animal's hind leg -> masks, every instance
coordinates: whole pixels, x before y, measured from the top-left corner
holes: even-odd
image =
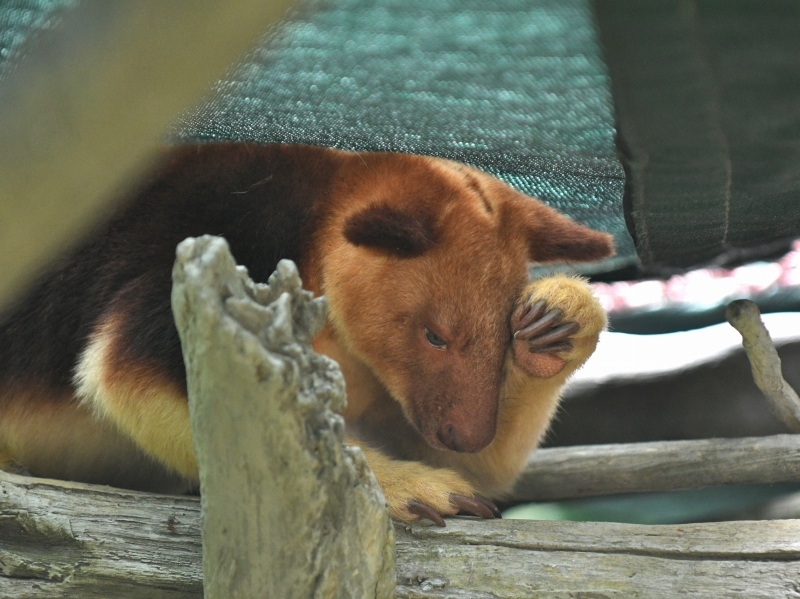
[[[2,439],[0,439],[0,471],[26,475],[30,474],[28,470],[15,459],[14,454],[8,447],[4,447],[2,443]]]
[[[5,396],[0,412],[0,469],[16,473],[48,478],[55,478],[146,491],[170,493],[182,493],[192,488],[191,482],[169,470],[149,456],[114,424],[93,415],[89,409],[76,403],[71,393],[65,395],[63,390],[47,390],[31,385],[17,389],[15,394]]]
[[[193,447],[187,397],[181,380],[170,374],[169,359],[182,361],[179,343],[174,347],[142,347],[146,343],[157,346],[165,336],[176,335],[167,293],[141,278],[132,283],[117,297],[94,330],[78,364],[75,379],[79,400],[99,416],[113,423],[146,453],[177,473],[192,480],[198,480],[197,465]]]

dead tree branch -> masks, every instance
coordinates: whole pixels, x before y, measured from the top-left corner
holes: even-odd
[[[345,407],[344,379],[336,363],[314,352],[309,343],[326,320],[326,301],[304,290],[294,262],[282,260],[266,285],[254,284],[234,261],[224,239],[206,236],[179,244],[173,276],[173,310],[183,346],[194,442],[200,473],[203,520],[203,564],[206,599],[277,597],[288,599],[359,598],[381,599],[391,596],[394,584],[394,537],[383,495],[359,448],[344,447],[344,419],[337,413]]]
[[[757,385],[769,400],[774,415],[778,418],[793,432],[800,432],[800,399],[797,394],[783,377],[781,370],[781,361],[769,334],[760,317],[760,313],[756,304],[749,300],[738,300],[731,303],[726,310],[726,319],[742,336],[742,342],[750,362],[754,379]]]

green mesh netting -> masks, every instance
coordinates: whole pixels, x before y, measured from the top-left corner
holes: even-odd
[[[381,150],[436,155],[474,164],[590,226],[614,233],[619,256],[599,266],[599,271],[634,264],[636,255],[621,214],[624,174],[615,154],[613,117],[608,78],[597,44],[587,0],[341,0],[304,2],[269,41],[259,45],[210,90],[208,98],[182,116],[169,136],[170,141],[229,140],[306,143],[355,150]],[[27,33],[48,25],[51,10],[74,2],[26,0],[0,5],[0,62],[11,56]]]
[[[307,4],[284,24],[270,42],[262,44],[215,86],[208,100],[184,115],[173,137],[182,140],[249,139],[259,141],[298,142],[357,150],[385,150],[441,156],[477,165],[583,222],[615,234],[621,257],[604,267],[631,263],[635,254],[623,221],[621,201],[625,176],[616,158],[609,84],[594,36],[590,10],[585,1],[509,0],[500,1],[344,0]]]
[[[30,41],[42,32],[56,25],[60,19],[60,10],[76,6],[79,0],[0,0],[0,83],[13,71],[15,65],[22,58],[20,54],[23,50],[23,42]]]

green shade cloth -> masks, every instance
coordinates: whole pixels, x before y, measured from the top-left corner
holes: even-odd
[[[181,116],[167,138],[174,142],[229,140],[306,143],[360,151],[381,150],[436,155],[476,165],[582,222],[614,234],[619,255],[587,270],[594,273],[627,268],[629,275],[660,274],[711,262],[724,264],[772,255],[800,233],[800,2],[792,0],[307,0],[209,91],[207,98]],[[38,35],[56,23],[60,8],[70,9],[78,0],[7,0],[0,4],[0,82]]]
[[[622,215],[623,171],[616,156],[609,84],[596,42],[588,3],[581,0],[466,0],[343,0],[305,5],[281,26],[275,38],[259,47],[214,88],[208,100],[184,116],[174,136],[178,140],[240,139],[314,144],[353,150],[395,151],[440,156],[476,165],[588,225],[614,233],[620,255],[600,269],[631,265],[636,258]]]
[[[689,267],[711,261],[721,264],[760,257],[785,246],[785,241],[800,235],[800,2],[795,0],[595,0],[600,35],[610,73],[619,131],[619,144],[627,173],[626,212],[642,263],[648,268]]]
[[[43,32],[57,25],[60,19],[60,10],[68,8],[77,4],[77,0],[0,0],[0,82],[12,72],[15,64],[24,57],[20,55],[25,48],[30,49],[35,46],[35,39]],[[27,41],[28,45],[23,44]]]
[[[210,90],[207,98],[180,118],[168,138],[174,142],[229,140],[304,143],[361,151],[377,150],[436,155],[476,165],[592,227],[614,233],[619,256],[591,269],[601,271],[633,265],[637,258],[621,212],[625,174],[616,156],[610,85],[598,47],[588,0],[338,0],[302,2],[270,41],[264,41]],[[0,6],[1,38],[20,39],[47,20],[48,11],[62,2],[18,1]]]

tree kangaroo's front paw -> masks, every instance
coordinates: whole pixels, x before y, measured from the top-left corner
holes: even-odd
[[[455,513],[466,514],[480,517],[486,519],[501,518],[500,510],[489,500],[479,495],[475,495],[471,497],[450,493],[448,497],[451,505],[454,504],[457,508]],[[444,520],[438,512],[430,506],[417,500],[412,500],[407,503],[407,508],[409,512],[418,516],[418,517],[427,519],[442,527],[446,525]]]
[[[540,378],[549,378],[561,373],[569,364],[573,370],[582,364],[595,349],[599,334],[606,326],[606,317],[585,281],[573,277],[558,276],[530,283],[523,294],[523,299],[512,313],[512,326],[514,359],[518,366],[531,375]]]
[[[489,500],[475,493],[471,485],[455,472],[445,469],[435,469],[419,464],[406,462],[394,465],[396,470],[388,479],[379,480],[392,518],[404,522],[411,522],[422,518],[430,520],[439,526],[445,526],[444,516],[467,514],[489,519],[501,517],[499,509]]]

